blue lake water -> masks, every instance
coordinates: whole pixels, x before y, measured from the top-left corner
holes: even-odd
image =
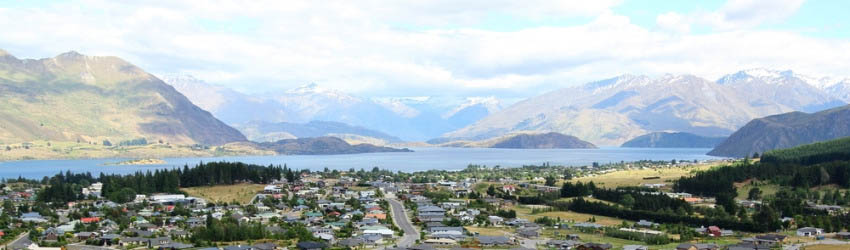
[[[437,169],[444,170],[462,170],[469,164],[509,167],[547,163],[554,165],[579,166],[589,165],[594,162],[605,163],[625,161],[652,160],[705,160],[718,158],[705,155],[711,149],[653,148],[627,148],[606,147],[598,149],[500,149],[478,148],[412,148],[416,152],[404,153],[381,153],[338,155],[297,155],[263,156],[213,157],[163,158],[168,164],[156,165],[105,165],[111,163],[123,161],[128,159],[45,160],[37,160],[0,162],[0,178],[16,178],[20,176],[28,178],[39,178],[56,175],[59,171],[90,172],[96,175],[102,172],[123,174],[157,169],[181,167],[187,163],[190,167],[200,162],[223,161],[237,161],[247,163],[265,165],[285,165],[295,169],[321,170],[325,168],[342,170],[379,167],[386,169],[409,172]]]

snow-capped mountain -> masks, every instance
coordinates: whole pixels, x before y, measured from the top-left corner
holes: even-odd
[[[795,110],[809,112],[814,112],[843,105],[844,102],[824,91],[824,87],[830,82],[828,78],[817,78],[795,73],[789,70],[781,71],[762,69],[751,69],[742,71],[722,77],[717,82],[721,84],[729,86],[739,91],[752,94],[758,98],[751,99],[750,104],[757,105],[771,101],[787,106]]]
[[[468,125],[492,113],[500,108],[498,99],[492,97],[484,98],[477,97],[463,98],[441,97],[408,97],[362,98],[337,90],[325,88],[313,83],[281,92],[256,95],[247,95],[222,86],[210,84],[191,76],[183,75],[173,75],[164,77],[165,81],[187,96],[190,100],[222,120],[237,127],[256,121],[274,123],[286,122],[304,124],[314,121],[338,122],[379,131],[411,141],[422,141],[436,137],[442,134]],[[444,117],[448,112],[453,115]]]
[[[831,95],[842,100],[847,103],[850,103],[850,78],[846,78],[840,81],[839,81],[827,86],[824,90]]]
[[[472,108],[480,108],[484,109],[488,113],[494,113],[502,109],[500,100],[495,97],[492,96],[488,97],[467,97],[463,103],[443,114],[442,117],[447,119],[456,115],[465,110]]]
[[[691,75],[666,75],[655,78],[646,76],[624,75],[618,77],[554,91],[522,101],[462,129],[446,134],[445,138],[477,140],[496,137],[507,133],[528,131],[541,132],[556,132],[573,135],[598,145],[618,145],[627,140],[654,131],[678,131],[704,135],[727,135],[753,118],[790,111],[789,107],[768,101],[760,105],[749,104],[750,95],[721,84]]]

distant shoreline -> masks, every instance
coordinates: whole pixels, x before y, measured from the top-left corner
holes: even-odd
[[[147,158],[145,159],[136,159],[128,160],[117,162],[110,162],[102,164],[105,166],[113,166],[134,165],[159,165],[166,164],[168,163],[164,160],[156,158]]]

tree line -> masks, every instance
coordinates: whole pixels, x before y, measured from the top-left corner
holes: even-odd
[[[68,171],[42,181],[46,186],[38,195],[38,200],[60,204],[85,198],[82,193],[82,188],[87,187],[92,183],[99,182],[103,183],[101,195],[115,202],[126,202],[134,199],[136,194],[167,193],[181,193],[178,188],[213,185],[226,185],[249,182],[254,183],[266,183],[283,178],[293,181],[299,177],[298,173],[285,166],[264,166],[234,162],[213,162],[207,163],[203,162],[192,168],[185,164],[183,168],[161,169],[124,175],[113,174],[107,175],[102,173],[96,178],[89,173],[75,174]]]

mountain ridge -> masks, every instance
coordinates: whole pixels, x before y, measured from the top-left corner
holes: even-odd
[[[770,150],[786,148],[844,137],[850,136],[850,104],[842,107],[835,108],[814,113],[807,113],[797,111],[755,119],[734,133],[726,140],[707,154],[715,156],[744,157],[757,153],[763,153]]]
[[[218,120],[209,113],[196,106],[174,88],[136,66],[117,57],[109,56],[87,56],[71,50],[51,58],[33,59],[19,59],[7,53],[0,60],[0,99],[6,104],[0,110],[0,140],[7,142],[23,142],[36,140],[81,141],[96,143],[107,140],[118,141],[146,138],[150,141],[161,140],[179,144],[204,144],[217,145],[247,140],[242,134]]]
[[[654,132],[634,138],[622,144],[621,147],[650,148],[713,148],[724,140],[726,137],[705,137],[689,133],[677,132]]]

